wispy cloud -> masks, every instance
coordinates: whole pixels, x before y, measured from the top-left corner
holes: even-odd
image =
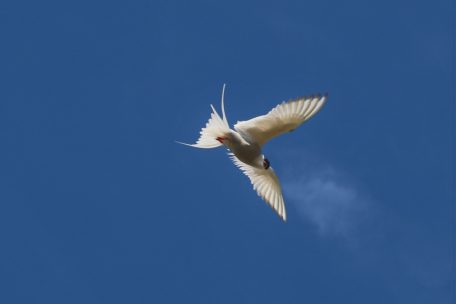
[[[406,281],[408,288],[419,286],[425,293],[442,295],[435,299],[435,303],[443,303],[447,300],[452,280],[452,274],[448,267],[451,262],[451,253],[448,240],[441,236],[434,236],[441,224],[435,224],[411,221],[388,206],[400,204],[400,202],[390,203],[386,201],[381,202],[372,198],[366,186],[353,174],[320,158],[315,154],[300,150],[291,151],[280,151],[282,158],[288,161],[281,165],[285,170],[281,176],[284,193],[289,209],[293,208],[303,220],[313,226],[321,237],[341,239],[348,250],[356,257],[356,261],[368,272],[389,273],[391,278],[388,282],[392,291],[403,287]],[[287,167],[287,162],[299,159],[305,159],[305,163]]]
[[[298,175],[292,174],[284,179],[283,186],[285,194],[288,198],[289,202],[294,205],[300,215],[315,226],[319,234],[325,236],[335,236],[348,238],[353,236],[360,225],[367,216],[371,202],[355,183],[339,170],[330,165],[321,165],[311,169],[305,168]]]

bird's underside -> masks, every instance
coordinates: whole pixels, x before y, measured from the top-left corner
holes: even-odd
[[[230,129],[224,110],[224,84],[222,92],[222,118],[211,104],[212,111],[211,116],[206,125],[200,132],[200,136],[195,144],[182,144],[199,148],[215,148],[223,145],[230,151],[229,155],[233,162],[250,180],[256,193],[286,222],[286,210],[279,180],[270,164],[269,160],[262,154],[261,147],[270,140],[275,137],[294,130],[317,113],[327,100],[327,95],[321,95],[297,98],[278,105],[265,115],[259,116],[246,121],[238,121],[234,126],[234,130]]]

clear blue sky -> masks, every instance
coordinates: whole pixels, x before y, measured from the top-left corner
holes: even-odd
[[[452,180],[454,173],[454,149],[451,142],[454,113],[451,100],[452,75],[451,20],[456,17],[450,1],[332,1],[86,1],[3,1],[0,7],[0,243],[0,303],[238,303],[451,303],[455,272],[451,270],[454,215]],[[198,150],[175,144],[174,140],[193,142],[209,116],[211,102],[218,107],[222,83],[227,82],[226,111],[231,123],[265,113],[279,102],[302,95],[329,92],[330,99],[320,113],[301,128],[269,143],[264,150],[283,183],[288,213],[286,225],[255,195],[246,177],[230,162],[224,150]]]

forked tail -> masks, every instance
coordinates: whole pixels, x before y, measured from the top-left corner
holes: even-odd
[[[198,148],[215,148],[223,145],[216,139],[219,137],[224,137],[230,130],[228,122],[225,114],[224,105],[224,99],[225,83],[222,90],[221,104],[222,110],[222,119],[218,114],[213,105],[211,105],[212,111],[211,116],[207,122],[205,127],[201,129],[199,138],[195,144],[190,144],[179,142],[178,143]]]

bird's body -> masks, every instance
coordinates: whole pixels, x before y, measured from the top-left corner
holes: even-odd
[[[238,159],[244,163],[249,165],[260,169],[262,168],[263,158],[261,147],[260,145],[254,142],[253,143],[249,142],[245,139],[237,132],[230,129],[229,133],[224,136],[220,140]]]
[[[230,151],[229,155],[232,160],[250,180],[258,194],[271,206],[284,221],[286,220],[286,211],[279,181],[267,158],[262,153],[262,146],[272,138],[287,132],[292,131],[320,110],[328,96],[314,96],[295,99],[277,106],[267,114],[244,121],[239,122],[234,125],[234,130],[229,127],[224,108],[224,85],[222,93],[222,117],[219,116],[215,108],[211,105],[213,112],[205,127],[201,131],[199,140],[194,144],[182,144],[199,148],[215,148],[223,145]]]

